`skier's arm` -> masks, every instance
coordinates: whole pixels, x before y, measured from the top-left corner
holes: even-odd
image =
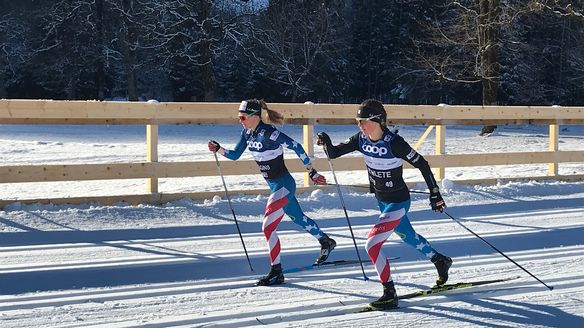
[[[284,133],[278,130],[276,130],[268,137],[273,141],[288,149],[293,150],[300,159],[305,166],[312,164],[302,145],[291,138]]]
[[[294,151],[301,160],[309,174],[310,179],[317,185],[326,185],[326,178],[318,173],[312,166],[311,161],[301,144],[300,144],[285,134],[277,130],[272,133],[270,138],[284,147]]]
[[[430,191],[434,190],[434,188],[438,188],[438,186],[430,167],[428,163],[423,156],[418,153],[400,136],[396,135],[394,139],[392,139],[390,143],[391,149],[394,155],[406,161],[416,168],[419,169]]]
[[[324,150],[328,155],[332,159],[337,158],[351,152],[355,151],[359,149],[359,133],[352,136],[347,140],[341,143],[336,146],[332,145],[330,137],[326,133],[322,132],[317,135],[318,140],[317,141],[317,145],[323,145]]]
[[[417,153],[401,136],[397,135],[391,142],[391,148],[394,155],[401,158],[420,170],[430,191],[430,204],[433,210],[436,211],[442,212],[446,206],[444,201],[440,193],[439,188],[429,165],[423,156]]]
[[[225,151],[221,154],[224,156],[229,159],[234,160],[235,160],[239,159],[245,149],[247,145],[247,142],[244,135],[244,131],[243,130],[239,141],[233,150],[230,150],[222,148],[218,151],[224,150]]]

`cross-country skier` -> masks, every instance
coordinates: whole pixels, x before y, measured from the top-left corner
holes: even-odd
[[[410,205],[410,195],[409,190],[402,177],[402,159],[420,170],[430,191],[430,202],[433,210],[442,212],[446,205],[442,197],[428,162],[419,154],[399,135],[390,131],[386,126],[386,112],[381,102],[370,99],[365,101],[359,106],[356,118],[360,132],[352,136],[346,141],[336,146],[332,145],[330,138],[326,133],[319,133],[317,143],[323,146],[329,157],[333,159],[357,150],[363,154],[369,177],[371,192],[375,193],[381,213],[373,229],[369,232],[366,244],[366,250],[375,267],[383,286],[383,296],[369,305],[373,308],[389,309],[398,307],[398,299],[390,273],[390,266],[388,260],[381,249],[384,242],[389,238],[394,230],[404,242],[415,248],[432,261],[438,270],[437,286],[445,284],[448,278],[448,271],[452,263],[451,258],[438,253],[425,238],[414,231],[407,215]]]
[[[319,185],[326,185],[326,178],[318,173],[312,166],[309,158],[300,144],[273,126],[262,121],[262,111],[267,113],[267,118],[270,123],[282,124],[283,117],[278,112],[271,110],[263,100],[251,99],[242,102],[239,108],[239,119],[244,128],[239,141],[233,150],[224,149],[214,139],[208,142],[209,150],[220,154],[232,160],[237,160],[242,154],[246,147],[250,151],[256,162],[271,191],[265,211],[262,228],[268,244],[271,267],[270,272],[258,281],[257,285],[264,286],[284,283],[284,276],[282,270],[280,256],[280,241],[277,235],[276,230],[285,213],[298,225],[317,239],[321,246],[320,254],[314,264],[319,264],[325,261],[337,243],[321,230],[314,220],[304,214],[295,196],[296,186],[295,181],[286,168],[283,155],[283,147],[294,151],[302,161],[313,183]]]

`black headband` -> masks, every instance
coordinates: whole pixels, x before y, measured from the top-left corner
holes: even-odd
[[[381,110],[380,109],[365,105],[365,106],[361,105],[358,110],[356,117],[359,119],[362,119],[369,120],[383,124],[385,122],[386,118],[386,112]]]
[[[242,101],[239,108],[239,114],[245,116],[251,116],[256,115],[261,116],[261,104],[256,102],[254,102]]]

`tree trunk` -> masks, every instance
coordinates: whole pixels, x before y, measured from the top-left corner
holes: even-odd
[[[129,64],[128,66],[127,77],[127,92],[128,100],[131,101],[137,101],[138,99],[137,85],[135,71],[133,67],[133,64]],[[135,60],[130,60],[131,63],[135,63]]]
[[[125,58],[127,91],[127,96],[129,101],[137,101],[138,99],[137,84],[135,70],[137,57],[136,48],[137,42],[134,23],[129,19],[125,17],[124,22],[126,28],[123,40],[125,41],[123,45]],[[133,11],[133,0],[123,0],[123,8],[125,12],[131,14]]]
[[[67,76],[67,86],[65,92],[66,90],[66,98],[69,100],[74,100],[77,98],[76,89],[76,85],[74,77],[72,75],[68,75],[70,76]]]
[[[97,95],[96,93],[97,100],[105,100],[105,62],[104,53],[105,45],[104,47],[105,33],[105,25],[103,20],[104,18],[104,0],[96,0],[96,13],[97,35],[97,45],[99,52],[97,56],[96,71],[96,87]]]
[[[204,101],[214,101],[215,99],[216,80],[214,74],[213,61],[210,49],[210,43],[209,45],[205,45],[205,49],[203,49],[203,56],[206,62],[202,68],[203,79],[204,85]]]
[[[201,51],[202,57],[203,62],[205,63],[202,68],[203,79],[204,85],[204,101],[211,101],[215,100],[216,81],[214,73],[213,58],[211,48],[212,45],[210,41],[205,41],[207,42],[202,42],[202,47]],[[212,13],[212,2],[206,0],[202,1],[201,8],[202,12],[201,13],[205,20],[210,20]],[[214,31],[212,29],[214,27],[207,23],[204,27],[208,35],[212,35]]]
[[[5,84],[6,83],[4,77],[4,76],[1,71],[0,74],[0,99],[4,99],[7,98],[7,92]]]
[[[482,84],[482,105],[497,105],[497,94],[499,83],[498,45],[497,40],[499,29],[497,22],[497,17],[500,13],[500,0],[480,0],[479,33],[481,37],[479,41]],[[480,135],[486,135],[495,131],[496,125],[491,125],[482,127]]]

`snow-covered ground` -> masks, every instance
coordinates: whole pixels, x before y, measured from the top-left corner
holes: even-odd
[[[216,190],[219,197],[202,201],[181,200],[160,206],[101,206],[94,204],[74,206],[28,205],[12,204],[0,213],[0,327],[129,327],[207,326],[236,327],[272,324],[276,326],[309,327],[433,326],[452,327],[584,327],[584,182],[528,181],[471,186],[452,183],[453,179],[537,174],[545,175],[546,165],[527,167],[488,167],[446,171],[449,178],[442,186],[450,214],[555,289],[551,291],[445,215],[429,211],[427,195],[413,194],[410,218],[417,232],[425,236],[436,249],[454,258],[450,282],[516,277],[520,278],[492,285],[402,301],[397,311],[353,314],[354,310],[381,296],[381,288],[371,263],[363,266],[370,280],[365,281],[359,264],[287,274],[285,284],[275,287],[254,287],[255,280],[269,269],[266,247],[261,228],[261,217],[267,197],[232,195],[232,202],[254,270],[250,271],[219,177],[164,180],[162,192]],[[62,127],[0,126],[0,156],[3,165],[35,163],[93,163],[145,160],[144,127]],[[466,153],[484,151],[534,151],[547,149],[547,133],[544,127],[504,127],[488,138],[478,138],[476,128],[448,128],[447,153]],[[211,160],[204,141],[212,137],[228,147],[236,141],[240,127],[161,126],[160,160],[169,161]],[[338,243],[329,260],[356,259],[355,248],[336,189],[298,195],[302,207]],[[144,192],[144,181],[128,181],[27,184],[0,184],[0,198],[30,198]],[[394,236],[384,246],[387,255],[400,257],[392,262],[392,274],[399,295],[431,286],[435,278],[434,266]],[[282,262],[285,269],[311,264],[318,254],[318,242],[285,218],[278,230],[282,245]],[[343,187],[343,196],[362,259],[367,259],[363,242],[378,213],[374,196]],[[560,149],[583,149],[584,129],[570,126],[561,132]],[[262,188],[264,183],[260,176],[226,179],[230,189]],[[317,131],[328,131],[337,143],[356,131],[354,127],[317,126]],[[412,145],[425,128],[404,126],[401,132]],[[584,174],[584,163],[559,166],[562,174]],[[340,184],[364,183],[363,175],[338,174]],[[299,127],[284,127],[293,138],[300,139],[301,131]],[[431,153],[431,139],[420,152]],[[417,180],[414,171],[407,178]]]

